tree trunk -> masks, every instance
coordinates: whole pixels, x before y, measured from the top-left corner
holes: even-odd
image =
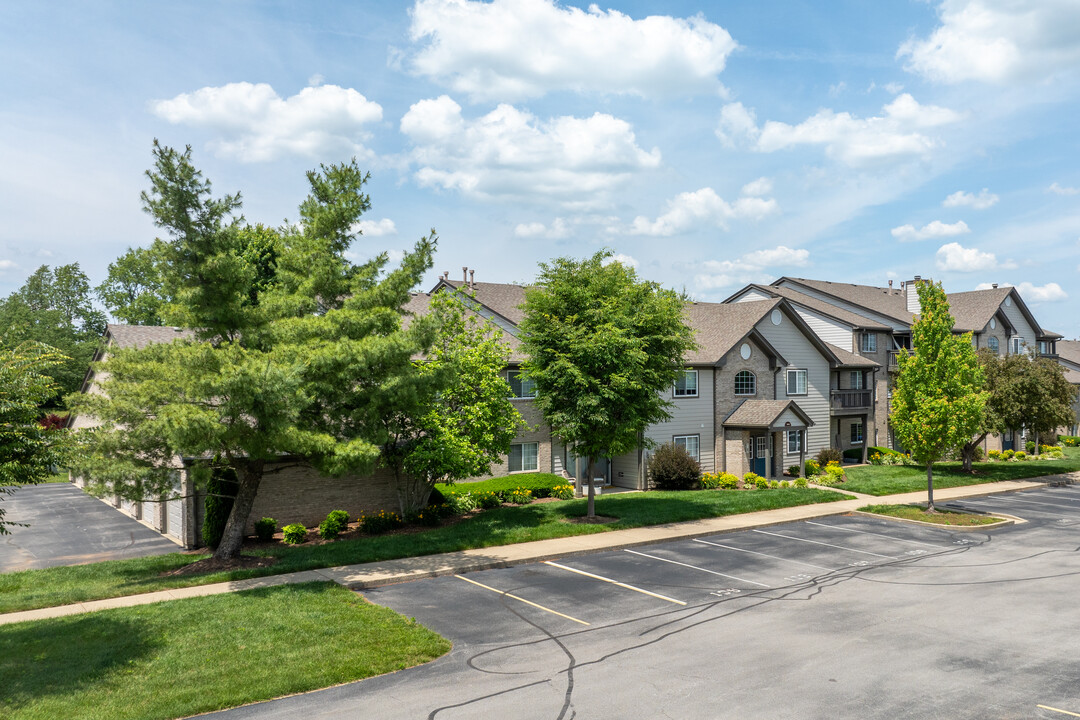
[[[586,479],[588,487],[587,518],[595,518],[595,490],[593,482],[593,477],[595,470],[595,464],[593,456],[590,455],[587,462],[587,477]]]
[[[927,477],[928,499],[927,512],[934,512],[933,485],[932,463],[927,463]]]
[[[1037,430],[1034,434],[1034,441],[1035,443],[1034,448],[1033,455],[1038,455],[1040,452],[1040,435]]]
[[[964,445],[962,449],[962,472],[973,473],[973,459],[976,450],[986,437],[988,433],[983,433],[979,437]]]
[[[214,559],[225,560],[235,558],[240,552],[246,526],[263,475],[264,460],[245,460],[234,465],[237,477],[238,488],[236,497],[220,542],[214,554]]]

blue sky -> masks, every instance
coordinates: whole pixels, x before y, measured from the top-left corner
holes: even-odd
[[[789,275],[879,285],[921,274],[959,292],[993,282],[1017,285],[1043,325],[1071,337],[1080,336],[1080,161],[1080,4],[1072,0],[947,0],[943,2],[622,2],[591,6],[535,0],[422,0],[412,3],[322,2],[3,3],[0,15],[0,295],[14,291],[38,265],[78,261],[96,284],[104,279],[108,263],[131,246],[150,244],[156,231],[138,204],[153,137],[172,145],[192,144],[196,161],[220,192],[243,191],[247,219],[273,224],[296,217],[309,168],[355,156],[371,173],[372,211],[354,248],[357,258],[407,247],[434,226],[441,237],[434,275],[469,265],[481,281],[528,281],[541,260],[611,248],[644,275],[708,301],[723,299],[744,284]]]

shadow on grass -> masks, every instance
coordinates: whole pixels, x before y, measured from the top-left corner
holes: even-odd
[[[122,669],[151,654],[160,646],[162,639],[149,637],[138,622],[93,614],[28,623],[22,623],[0,626],[0,676],[3,680],[3,690],[0,708],[16,709],[45,696],[61,696],[73,694],[94,685],[113,672]]]

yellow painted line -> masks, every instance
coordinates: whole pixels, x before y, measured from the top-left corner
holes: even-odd
[[[559,564],[551,561],[546,561],[545,564],[605,582],[624,588],[673,603],[685,606],[688,603],[655,593],[605,577]]]
[[[587,626],[591,625],[589,623],[565,614],[556,611],[512,594],[496,589],[460,575],[453,576],[477,586],[496,593],[519,601],[531,606],[572,621]]]
[[[1040,704],[1036,707],[1049,710],[1063,714],[1075,717],[1080,717],[1080,713],[1072,712]]]

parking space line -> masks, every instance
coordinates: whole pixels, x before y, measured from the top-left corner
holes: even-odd
[[[1078,507],[1070,505],[1063,505],[1056,503],[1050,503],[1018,498],[989,498],[987,499],[1009,502],[1017,502],[1027,504],[1041,505],[1055,508],[1059,510],[1074,510]]]
[[[563,565],[550,561],[545,561],[545,564],[615,585],[627,589],[676,604],[686,606],[686,602],[655,593],[605,577]]]
[[[673,564],[716,575],[765,588],[769,588],[771,586],[761,583],[748,580],[731,575],[672,560],[657,556],[639,552],[632,550],[624,549],[625,552],[656,560]]]
[[[808,524],[824,527],[880,537],[901,542],[905,542],[937,548],[942,546],[929,543],[894,537],[884,534],[865,531],[840,526],[821,523],[810,521],[804,521]]]
[[[1049,706],[1038,704],[1037,707],[1039,708],[1048,710],[1075,717],[1080,717],[1080,713],[1071,712],[1066,710],[1063,710]]]
[[[882,558],[889,559],[899,559],[894,556],[889,556],[833,544],[774,533],[755,529],[754,532],[797,541],[821,545]]]
[[[692,541],[708,545],[737,551],[779,560],[786,562],[805,566],[830,572],[834,569],[812,564],[759,552],[713,542],[694,538]]]
[[[515,600],[522,602],[531,606],[558,616],[586,626],[590,625],[589,623],[565,614],[556,611],[533,602],[517,596],[508,592],[501,591],[497,589],[483,584],[460,575],[453,576],[482,588]]]

